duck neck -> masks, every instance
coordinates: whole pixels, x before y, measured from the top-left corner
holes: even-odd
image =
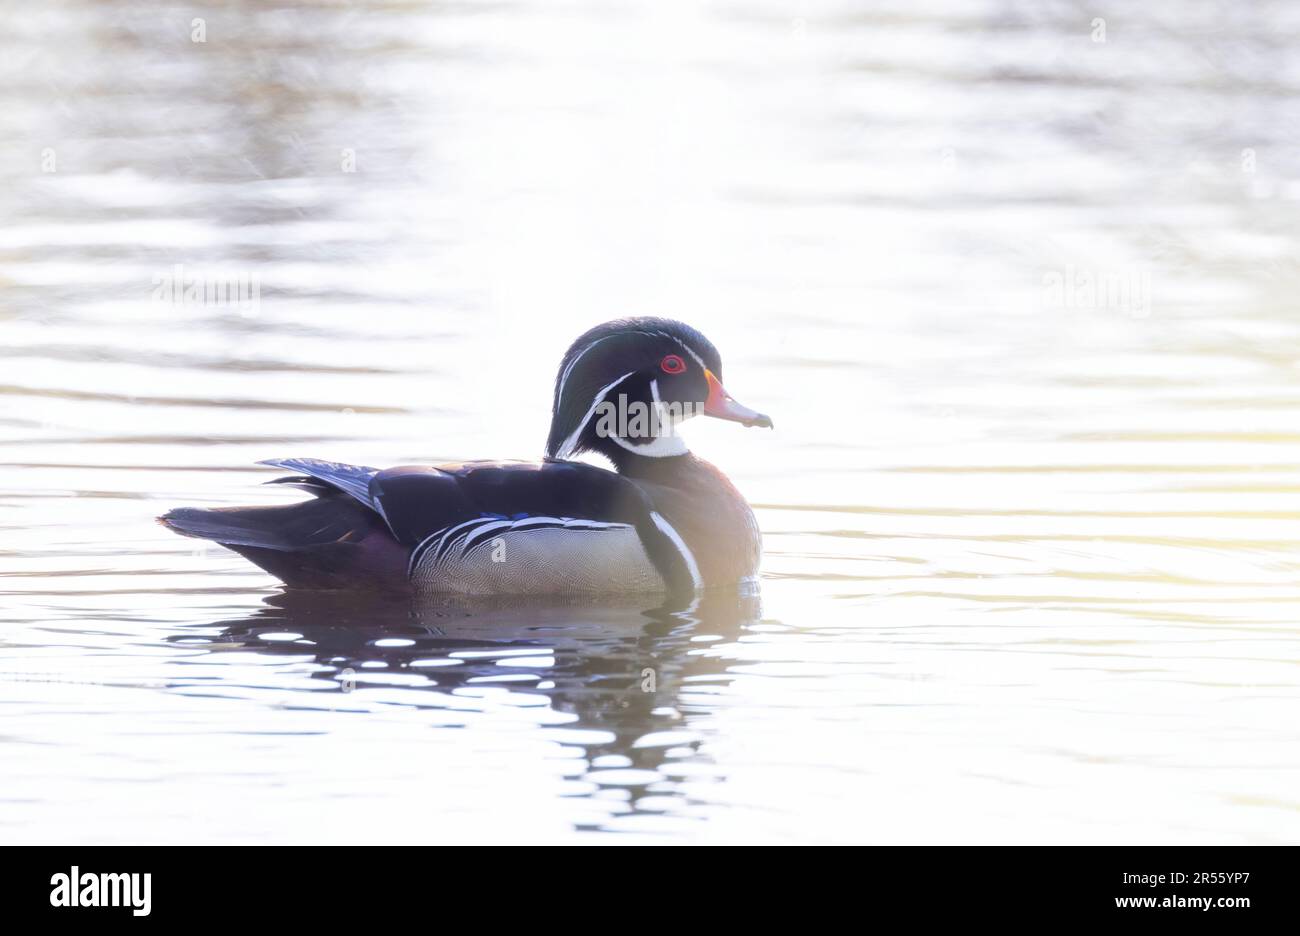
[[[743,497],[720,470],[706,461],[688,452],[677,456],[655,458],[632,454],[612,455],[620,474],[632,480],[648,497],[655,511],[681,538],[697,564],[700,576],[705,585],[733,585],[753,578],[757,573],[761,548],[761,536],[753,513]]]
[[[678,454],[659,456],[646,456],[622,447],[611,446],[602,452],[612,460],[619,474],[638,480],[645,480],[668,484],[683,477],[699,462],[687,449]]]

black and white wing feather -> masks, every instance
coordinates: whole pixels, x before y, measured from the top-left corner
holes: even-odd
[[[364,505],[382,514],[377,502],[371,495],[370,486],[379,469],[309,458],[264,459],[257,464],[288,469],[322,482],[349,495]],[[290,482],[296,479],[277,479]]]

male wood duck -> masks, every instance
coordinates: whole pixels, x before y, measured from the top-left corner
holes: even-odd
[[[316,497],[286,506],[172,510],[158,520],[177,533],[212,540],[239,553],[294,588],[403,590],[429,594],[506,595],[636,592],[682,594],[705,588],[745,585],[757,576],[761,545],[757,523],[746,501],[718,469],[690,453],[674,428],[696,413],[770,429],[772,420],[737,403],[722,386],[720,356],[711,342],[686,324],[658,317],[611,320],[586,332],[571,345],[559,366],[546,457],[541,463],[486,461],[379,469],[304,458],[270,460],[260,463],[296,472],[271,482],[301,486]],[[585,451],[607,456],[616,471],[569,459]]]

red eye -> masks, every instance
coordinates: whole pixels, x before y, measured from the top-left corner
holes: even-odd
[[[669,354],[662,359],[660,365],[662,370],[666,373],[672,375],[679,374],[685,371],[686,367],[685,363],[680,356],[673,354]]]

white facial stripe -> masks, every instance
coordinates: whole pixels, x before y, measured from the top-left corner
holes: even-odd
[[[673,422],[665,420],[669,427],[669,432],[644,445],[633,445],[615,435],[610,435],[617,445],[629,451],[649,457],[668,457],[686,454],[688,449],[684,441],[673,432]],[[563,459],[570,457],[583,432],[607,393],[636,372],[629,372],[606,386],[599,391],[583,418],[576,428],[557,450],[556,457]],[[597,345],[617,335],[606,335],[588,344],[573,356],[561,375],[557,397],[557,404],[563,402],[568,380],[573,370],[580,360]],[[707,366],[701,356],[680,338],[667,332],[657,331],[638,331],[642,335],[667,338],[680,347],[698,363],[702,370],[707,370]],[[653,400],[657,406],[661,403],[657,380],[652,380],[650,384]],[[695,415],[694,410],[688,409],[683,419]]]
[[[702,369],[708,369],[702,357],[697,352],[684,342],[679,339],[673,339],[695,359]]]
[[[614,434],[608,436],[618,445],[628,451],[648,457],[667,457],[687,454],[688,449],[684,441],[674,433],[673,424],[664,414],[662,407],[662,400],[659,392],[657,380],[651,380],[650,385],[652,398],[660,419],[660,428],[667,426],[667,432],[659,435],[650,442],[638,445],[629,442]]]
[[[566,367],[561,377],[557,397],[557,402],[563,402],[564,394],[568,379],[572,371],[579,361],[591,350],[598,344],[614,336],[608,335],[591,342],[576,354]]]
[[[677,424],[695,416],[700,406],[692,403],[680,404],[663,404],[657,380],[651,380],[650,386],[654,406],[658,415],[660,428],[667,427],[667,434],[673,434]]]
[[[569,376],[580,360],[597,345],[616,335],[606,335],[588,344],[575,354],[566,367],[560,379],[557,399],[562,401]],[[692,348],[679,338],[667,332],[651,332],[643,331],[637,333],[646,335],[667,338],[682,348],[699,364],[702,369],[708,369],[702,357]]]
[[[697,352],[678,337],[667,332],[642,332],[642,334],[653,335],[670,339],[685,350],[698,363],[702,369],[708,369],[702,357]]]
[[[590,421],[596,409],[609,391],[628,378],[636,372],[628,372],[615,380],[598,391],[588,410],[574,431],[557,450],[557,457],[563,459],[568,458],[571,454],[585,428]]]

